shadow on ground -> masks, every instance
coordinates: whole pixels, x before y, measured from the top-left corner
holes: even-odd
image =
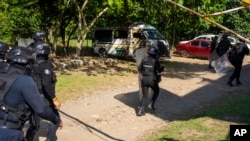
[[[192,91],[184,96],[179,96],[179,94],[170,92],[166,89],[160,89],[160,94],[157,100],[156,107],[156,111],[151,111],[147,109],[147,114],[151,114],[157,117],[167,121],[180,120],[185,120],[200,112],[205,108],[219,101],[224,100],[228,97],[232,96],[236,96],[238,92],[246,92],[250,89],[248,86],[250,83],[250,79],[242,76],[250,76],[250,64],[245,65],[242,69],[242,75],[241,80],[243,84],[241,87],[230,87],[225,84],[229,76],[232,72],[232,70],[225,75],[216,80],[213,80],[203,76],[207,73],[215,73],[211,70],[209,70],[207,65],[202,64],[198,64],[192,63],[164,61],[164,65],[169,67],[166,67],[168,73],[164,74],[163,77],[170,78],[175,78],[182,79],[187,81],[192,78],[198,78],[201,80],[196,83],[205,83],[206,85],[197,89]],[[130,107],[136,110],[139,103],[139,96],[137,91],[134,92],[118,94],[114,97],[116,99]],[[117,141],[123,141],[107,134],[91,125],[84,122],[79,119],[61,111],[60,113],[64,115],[85,127],[90,130],[93,130],[112,140]],[[230,121],[230,119],[221,118],[220,120]],[[163,83],[167,83],[171,84],[171,82],[160,82]],[[167,139],[169,140],[176,141],[173,139]],[[44,136],[46,134],[40,134]],[[192,83],[189,84],[192,85]]]
[[[242,93],[249,91],[250,78],[243,76],[250,76],[250,64],[243,66],[241,76],[241,80],[243,85],[239,87],[229,87],[226,83],[233,70],[231,69],[227,74],[222,76],[218,79],[214,80],[204,77],[203,73],[214,73],[213,70],[209,70],[207,65],[193,64],[189,63],[175,62],[166,62],[169,66],[174,65],[177,67],[173,67],[168,70],[169,73],[164,76],[167,77],[183,79],[198,78],[201,80],[197,83],[205,83],[206,85],[195,90],[193,90],[189,93],[182,97],[179,96],[179,94],[173,93],[165,89],[160,89],[160,93],[156,103],[156,111],[154,112],[146,109],[149,113],[162,119],[168,121],[185,119],[200,112],[203,109],[217,102],[224,100],[229,97],[235,96],[239,93],[244,92]],[[132,108],[137,108],[139,104],[139,98],[137,90],[136,92],[125,93],[123,94],[119,94],[113,97]],[[231,119],[225,119],[219,120],[229,120]]]
[[[180,62],[165,62],[165,65],[172,66],[176,66],[168,68],[168,73],[164,75],[164,77],[179,78],[177,79],[188,80],[192,78],[197,78],[201,80],[195,83],[204,83],[205,85],[188,93],[183,96],[179,96],[179,94],[170,92],[166,89],[160,89],[160,93],[156,103],[156,111],[153,112],[148,109],[146,109],[147,114],[151,114],[166,121],[181,120],[186,120],[195,116],[201,116],[202,111],[208,107],[233,96],[236,96],[240,93],[245,93],[249,92],[250,88],[249,89],[250,79],[244,76],[250,76],[250,66],[248,61],[247,65],[243,66],[241,74],[241,81],[243,85],[239,87],[229,87],[226,83],[233,70],[232,67],[227,74],[223,75],[218,79],[214,80],[208,78],[203,74],[210,73],[214,73],[214,70],[209,70],[207,65],[196,64]],[[136,92],[127,93],[121,94],[116,95],[114,98],[118,100],[132,108],[136,110],[139,104],[139,98],[137,90]],[[232,118],[222,117],[218,120],[221,120],[238,123]],[[169,83],[171,86],[171,82],[160,82],[163,83]],[[193,85],[191,80],[189,85]],[[217,117],[211,117],[214,118],[219,118]]]

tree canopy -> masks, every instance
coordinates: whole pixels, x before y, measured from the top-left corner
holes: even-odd
[[[181,40],[185,40],[190,39],[197,35],[207,33],[212,33],[217,34],[225,31],[199,17],[181,8],[171,4],[164,0],[123,0],[125,1],[117,0],[52,0],[1,0],[0,5],[0,39],[9,43],[13,43],[17,41],[18,38],[22,37],[26,38],[31,37],[32,33],[37,30],[44,30],[48,32],[48,40],[56,46],[59,37],[65,43],[72,39],[76,39],[79,41],[78,48],[82,47],[85,38],[89,38],[93,29],[97,26],[111,26],[123,23],[124,22],[143,22],[148,23],[154,26],[164,35],[165,35],[173,46]],[[210,17],[211,19],[228,28],[235,31],[245,37],[249,37],[250,31],[250,12],[249,8],[248,8],[217,16]],[[199,13],[204,14],[210,14],[241,6],[243,4],[236,0],[204,0],[200,1],[192,0],[172,0]]]

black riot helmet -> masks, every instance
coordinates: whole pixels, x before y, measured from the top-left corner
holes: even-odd
[[[42,55],[46,55],[45,56],[50,54],[50,48],[48,44],[44,43],[36,42],[38,43],[34,43],[34,44],[31,49],[32,49],[32,52],[36,54],[36,56]]]
[[[159,50],[158,52],[158,48],[154,46],[150,46],[148,49],[148,51],[147,51],[150,56],[156,56],[154,57],[158,56]]]
[[[16,63],[24,65],[26,65],[30,63],[34,63],[35,59],[35,57],[31,54],[33,54],[31,50],[25,47],[20,46],[16,46],[12,48],[11,49],[8,53],[6,57],[7,62],[12,63]]]
[[[4,61],[6,53],[8,52],[9,48],[8,44],[4,43],[5,42],[0,42],[0,59],[3,59]]]
[[[225,33],[222,35],[222,39],[228,39],[228,35],[229,34]]]
[[[45,31],[37,31],[33,33],[32,37],[34,41],[43,41],[45,39],[46,35],[47,35]]]
[[[8,52],[9,48],[9,45],[3,42],[0,42],[0,52]]]

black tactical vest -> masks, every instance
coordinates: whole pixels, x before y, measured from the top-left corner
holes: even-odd
[[[142,75],[145,76],[152,76],[156,74],[155,65],[155,59],[154,59],[147,57],[146,58],[142,60],[142,64],[143,66],[142,71]]]
[[[40,73],[42,73],[39,66],[41,63],[46,62],[44,60],[42,61],[40,61],[34,64],[33,73],[32,72],[32,77],[36,83],[40,94],[44,93],[43,92],[42,89],[42,76],[41,78],[42,74]]]
[[[24,75],[24,74],[25,73],[20,70],[16,69],[12,69],[6,68],[8,69],[0,69],[0,110],[4,112],[5,114],[4,119],[1,119],[4,121],[3,124],[7,123],[8,121],[7,119],[9,114],[11,114],[15,116],[18,120],[19,121],[17,125],[14,127],[12,128],[18,129],[22,128],[23,125],[30,115],[30,110],[27,104],[18,104],[20,105],[16,108],[11,107],[7,105],[4,101],[5,96],[14,82],[15,82],[15,80]]]
[[[4,99],[5,95],[8,91],[9,89],[16,79],[23,75],[23,74],[19,72],[20,71],[13,69],[15,70],[10,70],[7,68],[4,68],[0,69],[0,102],[1,108],[4,104]]]

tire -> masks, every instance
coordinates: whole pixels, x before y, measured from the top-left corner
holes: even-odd
[[[107,52],[104,48],[100,48],[99,51],[99,56],[103,58],[109,57],[108,56]]]
[[[190,57],[190,53],[185,49],[181,51],[182,58],[183,57],[187,58]]]

